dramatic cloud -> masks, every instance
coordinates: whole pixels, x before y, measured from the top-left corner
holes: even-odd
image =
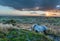
[[[44,7],[42,9],[55,8],[56,8],[56,5],[60,5],[60,0],[0,0],[0,5],[3,5],[12,7],[16,9],[20,9],[19,10],[23,8],[33,8],[37,6],[40,7]],[[60,8],[59,7],[59,9],[60,9]]]
[[[25,12],[20,11],[22,9],[22,10],[29,9],[29,8],[35,8],[38,9],[41,8],[41,9],[49,9],[49,8],[52,8],[52,9],[60,9],[60,0],[0,0],[0,15],[31,15],[29,14],[31,12],[25,11]],[[26,13],[27,12],[27,13]]]

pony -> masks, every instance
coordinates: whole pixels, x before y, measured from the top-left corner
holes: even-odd
[[[42,26],[35,24],[32,26],[32,30],[36,32],[44,32],[45,33],[47,29],[48,31],[48,28],[44,25],[40,25]]]

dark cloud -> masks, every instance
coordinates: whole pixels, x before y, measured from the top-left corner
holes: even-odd
[[[0,0],[0,5],[8,6],[12,7],[16,9],[29,8],[33,8],[37,6],[39,7],[43,7],[45,9],[51,8],[55,8],[57,6],[55,5],[60,5],[60,0]]]

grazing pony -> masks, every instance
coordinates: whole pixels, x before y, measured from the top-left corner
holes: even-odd
[[[42,26],[35,24],[32,26],[32,29],[36,32],[44,32],[45,34],[45,32],[48,28],[46,26],[42,25]]]

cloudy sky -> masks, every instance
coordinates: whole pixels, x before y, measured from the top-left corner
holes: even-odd
[[[17,12],[20,16],[21,15],[20,12],[20,10],[25,8],[29,8],[42,7],[42,9],[46,9],[50,8],[55,9],[60,9],[60,0],[0,0],[0,15],[12,15],[10,14],[14,15],[15,14],[16,16]]]

